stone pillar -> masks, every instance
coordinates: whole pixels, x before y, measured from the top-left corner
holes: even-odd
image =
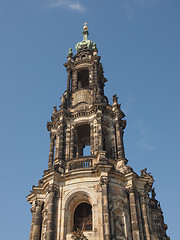
[[[71,160],[74,156],[74,126],[71,127],[71,132],[70,145],[70,158]]]
[[[109,210],[108,193],[108,177],[101,177],[100,183],[102,188],[102,207],[103,219],[104,235],[104,240],[110,240],[110,227],[109,214]]]
[[[98,148],[98,135],[97,130],[98,132],[97,125],[97,121],[95,118],[93,122],[94,130],[94,152],[96,155]]]
[[[78,130],[74,129],[74,147],[75,153],[75,157],[79,157],[79,151],[80,153],[79,149],[80,151],[80,145],[79,147],[78,140],[77,131]]]
[[[133,240],[140,240],[140,235],[139,231],[138,218],[136,208],[135,190],[135,188],[134,190],[133,188],[129,190],[129,200],[130,206],[131,220],[132,232]]]
[[[68,160],[70,156],[70,127],[71,126],[67,125],[66,130],[66,160]]]
[[[146,239],[149,240],[151,239],[150,236],[149,226],[148,221],[147,212],[145,200],[146,196],[145,194],[141,193],[140,198],[141,206],[142,210],[142,214],[144,222],[144,230]]]
[[[124,151],[123,140],[123,132],[120,130],[122,130],[119,125],[119,122],[117,122],[116,125],[116,135],[117,147],[117,151],[118,159],[126,158],[125,157]]]
[[[54,145],[55,137],[53,134],[50,138],[50,147],[49,154],[48,169],[49,169],[53,166],[54,154]]]
[[[63,127],[64,129],[63,123],[63,119],[60,120],[59,130],[58,128],[59,142],[59,148],[58,157],[60,162],[60,166],[63,164],[61,164],[63,157],[63,147],[64,135],[64,131]]]
[[[54,223],[55,207],[55,198],[57,191],[53,185],[51,185],[50,187],[49,185],[48,193],[49,197],[48,202],[48,208],[47,225],[47,240],[54,240]]]
[[[72,86],[72,90],[75,91],[77,90],[78,83],[77,74],[77,70],[74,70],[73,73]]]
[[[140,197],[139,192],[136,192],[137,207],[137,211],[139,223],[139,227],[140,235],[141,239],[144,239],[143,228],[142,219],[143,221],[142,217],[141,208]]]
[[[113,131],[113,144],[112,142],[113,147],[113,151],[114,159],[117,160],[117,151],[116,138],[116,132],[114,128]]]
[[[29,240],[32,240],[33,238],[32,239],[33,235],[33,230],[35,218],[36,209],[35,205],[34,207],[33,205],[31,209],[32,217],[31,227]]]
[[[71,70],[72,69],[68,68],[67,73],[67,91],[70,91],[70,86],[71,74]]]
[[[94,66],[90,65],[89,70],[89,87],[91,90],[94,86],[93,77],[93,67]]]
[[[103,149],[103,139],[102,124],[102,118],[101,114],[102,116],[101,112],[99,113],[97,113],[97,130],[98,144],[98,151],[102,151]]]
[[[92,121],[90,124],[90,141],[91,151],[91,155],[94,155],[94,127]]]
[[[43,202],[41,201],[36,201],[36,210],[34,219],[34,223],[32,236],[32,240],[40,240],[41,227],[42,223],[42,210]]]
[[[95,62],[94,63],[94,81],[96,86],[98,86],[98,71],[97,64],[99,63]]]

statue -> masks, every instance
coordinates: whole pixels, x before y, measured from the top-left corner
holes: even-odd
[[[116,216],[115,217],[115,222],[114,220],[115,229],[115,233],[116,239],[121,239],[121,237],[125,237],[124,226],[123,222],[122,221],[122,217]]]
[[[154,200],[155,200],[156,195],[155,190],[155,188],[152,188],[151,192],[152,196],[151,199]]]
[[[145,168],[140,171],[141,175],[139,176],[144,177],[153,177],[151,176],[151,172],[149,173],[147,173],[147,168]]]
[[[116,94],[114,95],[113,96],[113,104],[117,104],[117,102],[118,98]]]
[[[92,50],[94,51],[98,51],[96,44],[97,43],[93,43]]]
[[[72,48],[69,48],[68,57],[72,57],[73,55]]]

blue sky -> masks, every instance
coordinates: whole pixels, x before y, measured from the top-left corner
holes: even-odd
[[[30,206],[25,200],[33,184],[37,184],[47,166],[49,146],[49,134],[46,129],[46,124],[50,119],[54,105],[59,105],[61,97],[66,87],[66,71],[63,65],[66,61],[68,49],[72,47],[75,54],[75,44],[82,39],[82,25],[87,20],[90,34],[89,38],[97,43],[104,67],[105,77],[109,80],[106,84],[105,92],[111,103],[113,94],[117,94],[123,110],[126,114],[127,124],[124,137],[126,154],[130,164],[137,173],[146,166],[155,178],[155,186],[157,193],[157,198],[161,204],[168,227],[168,235],[174,240],[178,240],[179,217],[180,213],[179,204],[180,193],[179,180],[179,159],[180,113],[179,109],[180,97],[179,91],[180,87],[179,79],[180,75],[180,0],[90,0],[0,0],[0,83],[1,133],[0,137],[1,155],[1,169],[0,180],[1,188],[0,221],[1,229],[0,238],[4,240],[24,240],[29,238],[31,219]]]

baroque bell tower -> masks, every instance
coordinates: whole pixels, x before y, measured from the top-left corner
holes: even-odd
[[[73,239],[106,240],[115,240],[119,239],[124,240],[168,240],[169,238],[166,234],[167,225],[164,222],[163,214],[159,203],[156,199],[155,191],[152,187],[153,183],[153,176],[145,169],[141,170],[140,175],[134,172],[132,168],[127,165],[127,160],[125,156],[123,136],[126,125],[125,115],[122,111],[116,95],[113,96],[113,105],[109,104],[108,99],[104,94],[104,87],[107,80],[104,76],[103,68],[98,55],[97,45],[88,39],[88,29],[85,23],[83,30],[83,40],[76,44],[76,53],[74,56],[71,49],[69,49],[67,61],[64,65],[67,70],[67,88],[62,97],[60,108],[54,107],[51,122],[47,122],[47,128],[50,133],[50,145],[48,165],[48,169],[44,171],[43,178],[39,182],[37,186],[33,185],[31,193],[27,197],[28,201],[31,205],[32,219],[30,234],[30,240],[68,240]]]

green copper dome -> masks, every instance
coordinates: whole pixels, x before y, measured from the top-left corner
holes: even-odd
[[[94,43],[90,40],[88,40],[88,34],[89,36],[88,27],[85,25],[87,24],[86,22],[84,27],[83,30],[82,34],[83,32],[83,39],[82,41],[77,43],[76,45],[76,49],[77,53],[78,53],[83,50],[90,50],[97,51],[97,48],[95,43],[93,44]]]

